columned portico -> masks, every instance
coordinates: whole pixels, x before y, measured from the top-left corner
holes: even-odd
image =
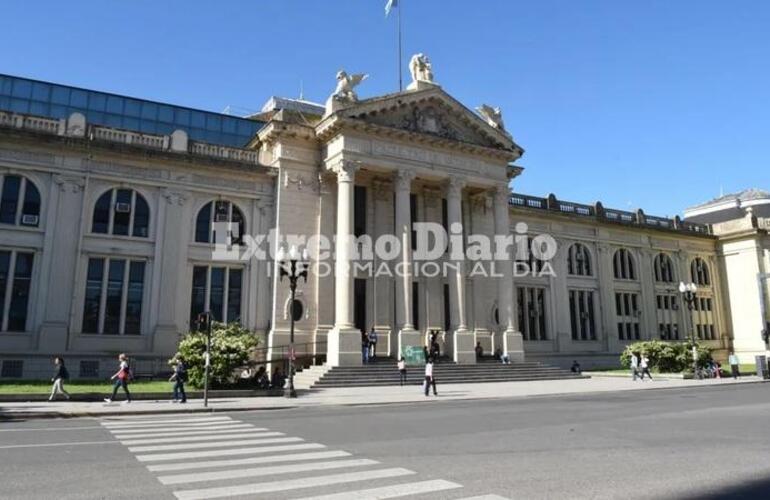
[[[335,271],[335,326],[328,334],[328,363],[332,366],[351,366],[360,365],[362,361],[360,332],[354,328],[353,303],[353,281],[352,264],[354,201],[354,183],[355,173],[358,168],[358,163],[343,160],[334,169],[338,179],[336,246]]]
[[[503,276],[498,278],[498,314],[500,327],[505,329],[502,333],[502,351],[508,353],[513,361],[524,361],[522,334],[516,328],[514,322],[515,315],[514,306],[512,255],[513,245],[509,249],[511,256],[496,260],[497,272]],[[509,208],[509,201],[510,191],[507,182],[499,184],[494,190],[494,210],[495,232],[497,236],[509,237],[510,233]]]
[[[396,280],[396,323],[398,330],[398,355],[402,355],[404,346],[419,346],[421,342],[419,332],[415,330],[414,319],[412,315],[412,265],[411,208],[410,196],[412,182],[415,176],[414,172],[410,170],[400,170],[394,175],[395,203],[395,232],[400,241],[401,249],[400,261],[397,267]]]
[[[475,363],[474,336],[467,328],[465,287],[464,245],[457,241],[457,235],[462,235],[462,191],[466,183],[463,178],[452,176],[446,184],[447,198],[447,220],[450,232],[449,259],[452,264],[449,279],[450,303],[450,325],[453,331],[453,357],[455,362],[462,363]]]

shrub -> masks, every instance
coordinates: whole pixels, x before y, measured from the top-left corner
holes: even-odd
[[[678,373],[691,370],[692,364],[692,351],[690,342],[671,342],[655,340],[638,342],[628,345],[620,356],[620,360],[623,367],[630,368],[630,360],[632,352],[639,354],[645,353],[650,361],[650,368],[655,371],[667,373]],[[696,343],[698,358],[698,365],[703,368],[712,359],[711,348]]]
[[[236,323],[214,323],[212,326],[210,380],[211,387],[223,387],[236,383],[235,369],[247,364],[252,350],[257,346],[259,341],[255,334]],[[189,382],[192,386],[200,388],[204,386],[206,338],[205,332],[192,331],[185,335],[179,345],[179,353],[186,362]]]

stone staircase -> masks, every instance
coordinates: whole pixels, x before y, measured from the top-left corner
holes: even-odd
[[[296,372],[294,379],[294,386],[296,390],[308,390],[323,377],[326,373],[330,371],[332,367],[325,365],[314,365]]]
[[[491,360],[484,360],[476,364],[460,365],[447,360],[434,364],[434,375],[438,384],[475,383],[578,379],[590,377],[575,374],[568,370],[536,362],[522,362],[505,365]],[[361,367],[338,367],[328,368],[312,383],[305,386],[314,389],[344,387],[395,386],[400,384],[396,361],[385,358]],[[424,368],[421,366],[407,367],[407,385],[421,385],[424,380]],[[318,375],[320,370],[313,373]],[[295,388],[297,383],[295,377]]]

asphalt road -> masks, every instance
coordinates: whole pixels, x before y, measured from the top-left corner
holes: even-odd
[[[36,420],[0,423],[0,498],[29,499],[108,498],[189,499],[242,494],[241,498],[297,499],[348,492],[328,499],[350,499],[377,498],[426,490],[419,498],[465,499],[471,497],[524,499],[559,498],[770,498],[770,397],[768,383],[737,386],[485,401],[442,402],[440,398],[416,404],[301,409],[221,414],[108,419]]]

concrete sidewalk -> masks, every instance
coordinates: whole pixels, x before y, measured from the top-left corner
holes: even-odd
[[[293,408],[327,406],[350,406],[486,399],[497,399],[626,391],[638,391],[655,389],[700,388],[762,382],[759,377],[747,376],[738,380],[726,379],[693,380],[671,379],[657,379],[650,381],[633,381],[629,378],[599,377],[589,379],[442,385],[437,379],[439,396],[424,397],[420,386],[339,388],[316,390],[302,394],[296,399],[276,397],[210,399],[208,408],[204,407],[201,399],[190,400],[186,405],[174,404],[167,400],[137,401],[130,404],[115,403],[65,402],[0,403],[0,419],[46,418],[171,413],[214,412],[288,409]]]

